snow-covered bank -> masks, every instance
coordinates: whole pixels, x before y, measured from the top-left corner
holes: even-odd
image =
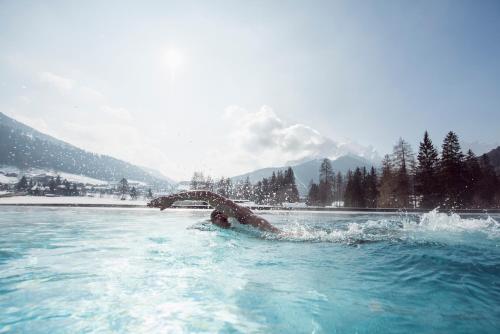
[[[146,207],[148,200],[143,198],[135,200],[130,199],[122,200],[116,197],[109,196],[105,197],[64,196],[58,197],[32,196],[13,196],[9,197],[0,197],[0,208],[2,205],[41,206],[71,206],[94,207],[128,207],[133,208],[142,207]],[[249,205],[248,207],[253,210],[264,211],[307,211],[326,214],[334,212],[338,214],[366,213],[377,214],[386,214],[390,213],[397,214],[406,214],[410,213],[419,214],[427,213],[429,210],[421,209],[407,209],[403,210],[395,208],[347,208],[300,206],[288,206],[282,207],[278,206],[256,205]],[[463,214],[496,214],[500,213],[500,209],[462,209],[453,211],[454,213]],[[192,203],[184,203],[184,205],[173,207],[177,209],[206,209],[207,207],[203,205],[196,205]],[[450,212],[443,211],[445,214]]]
[[[84,197],[80,196],[62,197],[27,196],[15,196],[11,197],[0,198],[0,204],[13,204],[11,205],[21,204],[30,205],[28,204],[38,205],[36,204],[48,205],[52,204],[59,205],[108,205],[112,206],[116,205],[125,206],[129,205],[131,206],[146,205],[147,201],[142,199],[132,200],[120,200],[119,198],[109,197]]]

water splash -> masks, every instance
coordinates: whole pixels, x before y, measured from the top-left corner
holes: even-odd
[[[490,216],[482,217],[462,217],[455,213],[439,213],[436,209],[421,215],[403,215],[390,219],[385,218],[376,220],[370,219],[364,221],[332,224],[328,227],[311,226],[307,224],[295,222],[281,226],[283,232],[278,234],[263,233],[262,237],[269,239],[282,240],[286,241],[329,242],[352,244],[357,244],[384,241],[398,242],[410,239],[429,238],[445,235],[459,237],[472,233],[485,235],[489,239],[500,239],[500,223]]]
[[[464,218],[455,213],[448,214],[446,213],[440,213],[435,209],[427,213],[421,214],[418,226],[420,229],[424,229],[432,231],[466,232],[483,232],[492,237],[496,237],[500,236],[500,224],[489,215],[485,218]],[[410,223],[408,227],[410,227],[415,224]]]
[[[296,223],[288,225],[282,227],[283,232],[278,234],[264,233],[263,237],[267,239],[272,239],[288,241],[303,242],[329,242],[351,244],[357,244],[374,242],[388,240],[399,240],[401,237],[401,222],[386,219],[378,221],[367,221],[363,223],[352,222],[346,225],[337,226],[333,226],[329,228],[319,228],[316,226],[312,226]]]

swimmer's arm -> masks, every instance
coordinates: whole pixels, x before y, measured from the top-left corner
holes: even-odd
[[[249,215],[253,214],[251,210],[245,207],[241,206],[226,198],[210,191],[205,191],[200,190],[196,191],[189,191],[160,197],[153,200],[147,205],[150,207],[158,207],[162,210],[172,206],[176,201],[187,200],[195,200],[206,201],[211,206],[229,216],[235,217],[238,220],[243,220]]]
[[[174,202],[182,200],[199,200],[208,202],[209,205],[229,216],[236,218],[241,224],[248,224],[265,231],[276,233],[282,232],[272,225],[265,219],[255,214],[248,208],[241,206],[222,196],[212,192],[198,190],[200,191],[190,191],[157,198],[148,203],[148,207],[158,207],[162,210],[173,205]]]

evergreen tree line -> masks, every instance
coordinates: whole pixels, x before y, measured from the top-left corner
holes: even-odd
[[[299,201],[299,193],[295,181],[294,173],[292,168],[288,167],[284,172],[280,170],[277,173],[273,172],[271,178],[264,178],[260,181],[257,182],[253,188],[252,194],[250,198],[257,204],[268,204],[272,205],[279,204],[286,202],[291,203]]]
[[[354,172],[348,170],[347,177],[347,182],[344,195],[344,206],[349,207],[364,207],[373,208],[377,207],[378,191],[378,177],[374,167],[372,165],[369,174],[364,166],[362,169],[356,168]]]
[[[59,175],[55,178],[51,178],[47,182],[35,181],[31,178],[27,178],[26,176],[22,176],[18,183],[14,186],[17,191],[23,191],[27,192],[32,195],[42,195],[46,193],[50,193],[55,194],[66,196],[80,196],[80,191],[76,183],[72,183],[65,179],[62,179]]]
[[[413,175],[415,179],[415,192],[419,198],[421,207],[428,208],[439,206],[447,208],[487,208],[500,206],[500,185],[499,178],[490,162],[487,153],[478,158],[470,149],[466,154],[462,153],[457,135],[453,132],[449,132],[444,139],[440,157],[427,132],[425,132],[423,140],[420,144],[417,167]]]
[[[230,178],[221,177],[220,179],[213,179],[210,175],[206,176],[201,172],[194,172],[193,176],[190,183],[190,190],[206,190],[214,192],[219,194],[225,197],[232,198],[245,198],[248,192],[243,191],[243,187],[241,183],[239,183],[235,186]]]
[[[331,168],[330,160],[324,159],[320,168],[319,175],[319,183],[311,182],[307,199],[307,204],[313,206],[333,206],[358,207],[377,207],[378,191],[378,175],[373,165],[368,173],[366,167],[360,168],[356,168],[354,172],[350,170],[344,175],[340,172],[335,173]]]
[[[207,190],[215,192],[225,197],[236,199],[244,199],[253,201],[258,204],[279,204],[285,202],[299,202],[299,195],[295,181],[293,168],[289,167],[284,171],[273,172],[272,176],[268,178],[264,178],[253,186],[248,177],[244,181],[233,183],[230,178],[222,178],[215,180],[209,176],[205,177],[202,172],[195,172],[191,180],[190,185],[190,190]]]
[[[400,208],[417,207],[429,209],[439,207],[452,209],[457,208],[488,208],[500,206],[500,180],[486,154],[478,158],[470,149],[466,154],[462,153],[457,135],[453,132],[449,132],[445,137],[439,155],[426,130],[416,158],[411,147],[404,139],[400,138],[395,146],[391,155],[386,155],[382,162],[382,166],[379,172],[373,167],[368,171],[364,168],[357,168],[353,171],[348,171],[344,177],[341,173],[334,174],[327,158],[323,161],[319,173],[319,184],[311,182],[307,201],[308,205],[331,205],[335,201],[343,201],[345,207],[389,207]]]

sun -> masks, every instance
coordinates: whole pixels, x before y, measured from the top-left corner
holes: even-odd
[[[166,65],[172,73],[174,73],[181,68],[184,63],[184,56],[180,50],[176,48],[168,48],[164,53],[164,61]]]

